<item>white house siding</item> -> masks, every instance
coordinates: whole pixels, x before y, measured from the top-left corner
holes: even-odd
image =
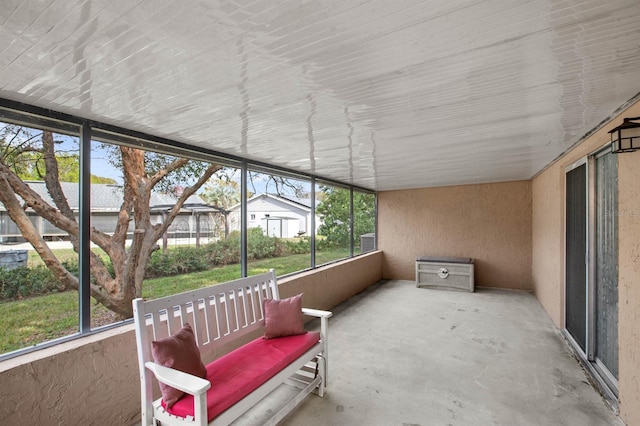
[[[112,234],[116,226],[122,200],[122,186],[107,184],[91,184],[91,226],[108,234]],[[170,229],[171,232],[179,228],[183,230],[183,234],[196,235],[196,215],[191,211],[189,206],[208,207],[198,195],[192,195],[187,200],[184,207],[173,223]],[[0,243],[24,242],[21,232],[9,216],[4,206],[0,202]],[[32,209],[28,209],[27,214],[41,236],[50,239],[66,239],[68,234],[35,213]],[[76,214],[76,221],[78,220],[79,198],[78,184],[73,182],[60,182],[61,186],[70,207]],[[210,212],[216,212],[216,208],[209,208],[207,215],[201,212],[200,225],[200,233],[212,237],[216,234],[216,216]],[[152,210],[156,207],[163,207],[167,210],[175,204],[177,198],[173,195],[152,192],[150,202]],[[25,181],[29,186],[33,190],[49,204],[53,204],[44,181]],[[164,219],[162,213],[151,213],[151,221],[155,224],[162,223]],[[133,233],[134,224],[132,220],[129,224],[128,232]]]
[[[261,220],[260,227],[264,230],[266,230],[267,235],[272,237],[287,238],[292,238],[298,236],[301,231],[299,225],[300,219],[275,216],[265,217]]]
[[[247,214],[248,228],[261,227],[263,231],[268,232],[267,219],[274,219],[281,220],[281,237],[286,238],[292,238],[302,234],[307,235],[310,228],[310,213],[309,208],[299,207],[294,203],[281,200],[274,196],[268,196],[262,195],[252,198],[247,204]],[[230,230],[240,230],[240,207],[235,205],[230,214]],[[277,236],[273,225],[269,235],[273,235]]]

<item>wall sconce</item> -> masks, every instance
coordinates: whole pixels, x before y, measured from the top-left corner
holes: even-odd
[[[609,132],[611,135],[611,152],[617,154],[627,152],[632,152],[640,149],[640,117],[632,117],[630,118],[624,118],[623,123]]]

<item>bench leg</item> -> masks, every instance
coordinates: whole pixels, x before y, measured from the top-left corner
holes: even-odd
[[[316,360],[318,364],[321,381],[318,387],[318,395],[323,398],[326,384],[327,372],[326,366],[326,361],[324,357],[320,355],[316,356]]]
[[[199,426],[205,426],[208,424],[207,413],[207,403],[206,392],[205,392],[198,395],[194,396],[194,404],[195,424]]]

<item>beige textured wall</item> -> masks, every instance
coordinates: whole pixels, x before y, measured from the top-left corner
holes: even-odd
[[[133,325],[128,325],[102,333],[63,344],[0,363],[0,414],[1,424],[12,425],[87,425],[96,424],[98,419],[112,425],[129,425],[139,418],[139,385]]]
[[[620,417],[629,425],[640,425],[640,189],[640,152],[619,155],[618,173],[619,257],[619,328],[619,399]],[[532,181],[532,243],[533,251],[532,272],[534,293],[559,328],[563,328],[564,302],[564,231],[565,169],[574,162],[603,146],[610,140],[608,131],[622,123],[622,117],[640,116],[640,102],[632,106],[549,167]]]
[[[299,293],[304,293],[303,300],[303,306],[312,308],[328,310],[365,289],[372,284],[382,279],[382,263],[383,253],[379,251],[359,256],[352,261],[347,261],[325,267],[279,280],[281,297],[289,297]]]
[[[13,425],[78,425],[83,424],[132,425],[139,421],[140,395],[135,339],[133,325],[126,325],[118,328],[62,344],[10,360],[0,362],[0,424]],[[375,252],[292,277],[280,280],[282,298],[304,291],[303,306],[329,310],[382,278],[382,252]]]
[[[621,416],[627,425],[640,425],[640,150],[636,152],[619,156],[619,207],[618,211],[619,229],[619,340],[619,395]],[[640,111],[636,111],[636,116],[640,116]]]
[[[531,186],[529,181],[511,182],[391,191],[378,193],[378,247],[384,252],[383,275],[386,279],[415,280],[415,259],[421,255],[470,257],[475,259],[475,280],[477,286],[482,286],[529,290],[531,285]]]
[[[609,138],[609,134],[602,130],[593,135],[553,164],[532,180],[532,265],[533,287],[534,293],[557,327],[563,328],[564,302],[564,278],[565,186],[566,168],[587,155],[605,145]]]
[[[558,167],[554,167],[538,177],[532,184],[532,272],[534,293],[557,327],[562,327],[562,319],[564,299],[563,287],[557,284],[563,282],[564,266],[563,262],[564,258],[564,206],[562,185],[565,172]]]

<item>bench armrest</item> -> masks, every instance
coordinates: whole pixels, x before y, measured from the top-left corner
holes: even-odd
[[[325,362],[325,366],[324,385],[327,386],[328,380],[328,373],[326,373],[328,366],[328,320],[333,314],[329,311],[314,309],[306,308],[302,308],[302,314],[315,317],[320,318],[320,336],[324,346],[323,355]]]
[[[153,362],[146,362],[145,364],[146,368],[152,371],[157,379],[161,382],[172,387],[194,396],[202,394],[206,392],[211,387],[211,383],[205,379],[167,367],[162,366]]]
[[[332,316],[332,312],[328,311],[314,309],[306,308],[302,308],[302,313],[306,315],[312,316],[320,318],[329,318]]]
[[[328,318],[332,317],[332,312],[328,311],[306,308],[302,308],[302,314],[306,315],[320,318],[321,324],[320,335],[321,333],[321,338],[325,343],[325,347],[327,342],[328,334],[327,336],[328,330]]]

